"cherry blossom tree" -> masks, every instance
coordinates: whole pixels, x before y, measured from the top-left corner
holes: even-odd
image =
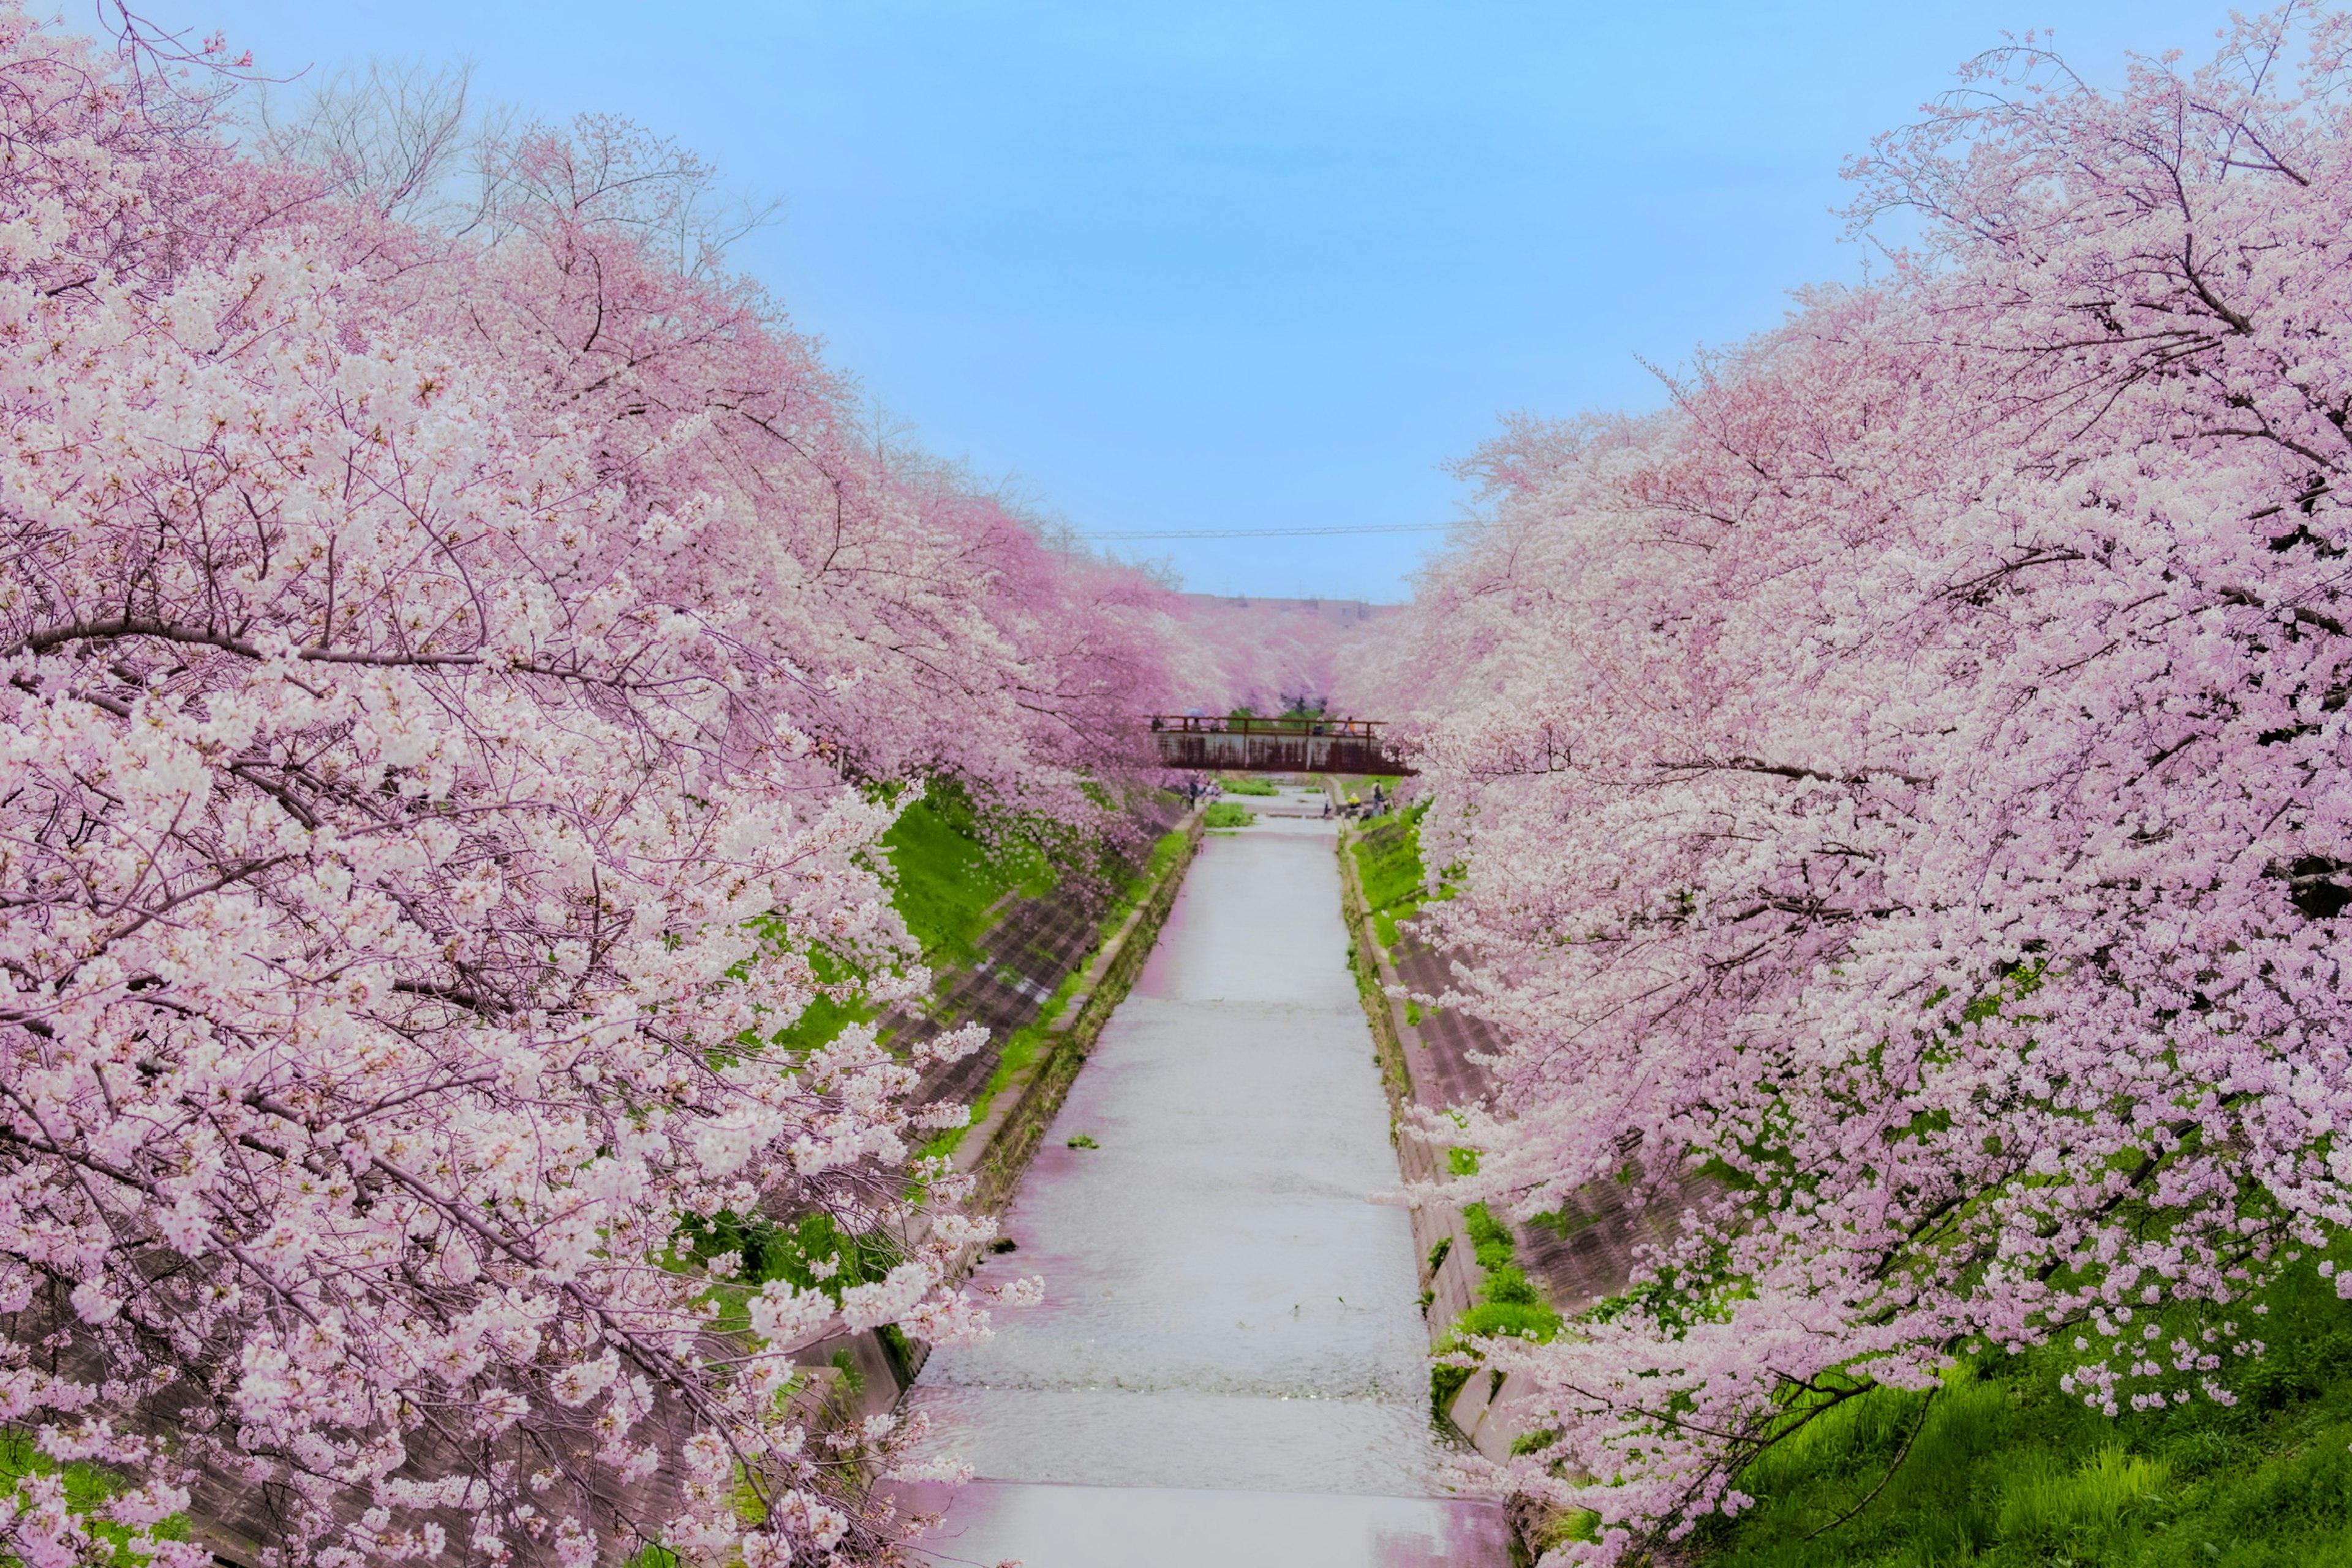
[[[1165,660],[1165,599],[1140,574],[1050,549],[981,486],[902,444],[867,443],[850,392],[754,284],[709,265],[719,243],[696,210],[708,183],[674,146],[618,121],[591,116],[563,134],[537,127],[487,153],[505,169],[489,245],[435,247],[415,229],[354,230],[342,242],[351,267],[381,279],[385,304],[404,324],[430,321],[504,373],[535,424],[580,435],[640,531],[652,517],[674,576],[662,590],[740,620],[740,636],[778,655],[772,678],[792,683],[797,721],[836,768],[865,780],[950,772],[991,795],[1063,816],[1086,816],[1084,779],[1139,763],[1132,715],[1153,702]],[[681,259],[672,242],[682,228],[704,234]],[[636,541],[614,536],[607,551],[635,551]]]
[[[1181,605],[1180,701],[1206,711],[1223,712],[1244,705],[1262,714],[1278,714],[1296,702],[1339,702],[1364,652],[1375,640],[1373,614],[1312,601],[1187,596]]]
[[[917,1434],[888,1417],[824,1435],[793,1399],[794,1352],[830,1334],[894,1323],[935,1342],[985,1332],[986,1307],[950,1265],[989,1226],[955,1209],[967,1185],[909,1149],[962,1110],[907,1104],[928,1056],[888,1049],[863,1025],[811,1043],[791,1027],[819,995],[911,996],[927,983],[875,868],[886,784],[947,771],[1026,808],[1100,823],[1089,780],[1117,782],[1136,700],[1163,679],[1156,592],[1131,575],[1049,552],[998,507],[861,454],[841,385],[752,289],[666,248],[627,174],[661,148],[609,121],[521,138],[495,235],[420,230],[294,162],[240,158],[218,114],[135,37],[109,53],[0,10],[0,1417],[54,1462],[96,1461],[123,1481],[93,1519],[47,1474],[0,1501],[0,1549],[40,1568],[133,1553],[189,1566],[207,1556],[169,1522],[225,1487],[264,1513],[267,1559],[615,1562],[652,1541],[697,1562],[889,1561],[908,1525],[874,1488]],[[796,1285],[695,1245],[720,1224],[814,1222],[891,1243],[884,1267],[854,1275],[812,1255]]]
[[[1454,1000],[1504,1026],[1493,1100],[1434,1131],[1483,1152],[1475,1189],[1532,1214],[1612,1176],[1684,1211],[1681,1241],[1654,1255],[1625,1296],[1549,1344],[1491,1342],[1490,1363],[1528,1375],[1539,1447],[1507,1466],[1507,1484],[1601,1518],[1563,1560],[1602,1562],[1747,1504],[1732,1481],[1747,1460],[1843,1400],[1883,1385],[1931,1390],[1953,1354],[2063,1341],[2081,1353],[2067,1389],[2105,1412],[2229,1394],[2230,1363],[2262,1350],[2246,1294],[2352,1220],[2352,1041],[2337,919],[2352,900],[2344,502],[2352,366],[2342,346],[2352,182],[2344,18],[2293,8],[2239,25],[2203,69],[2137,60],[2120,91],[2096,91],[2031,44],[1985,57],[1926,121],[1859,161],[1860,216],[1917,214],[1925,237],[1879,286],[1811,293],[1784,330],[1696,363],[1656,417],[1513,426],[1470,466],[1491,488],[1494,520],[1433,569],[1385,681],[1417,719],[1430,863],[1458,867],[1458,895],[1424,917],[1465,958]]]

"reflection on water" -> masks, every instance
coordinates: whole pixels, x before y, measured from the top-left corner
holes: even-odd
[[[944,1441],[986,1479],[1407,1496],[1433,1491],[1425,1347],[1408,1221],[1402,1211],[1366,1201],[1398,1180],[1372,1045],[1349,972],[1330,823],[1266,816],[1255,828],[1206,840],[1145,973],[1109,1023],[1028,1174],[1003,1227],[1020,1249],[982,1267],[1045,1275],[1047,1304],[1005,1320],[991,1342],[933,1353],[910,1400],[939,1415]],[[1099,1147],[1067,1148],[1082,1133]]]

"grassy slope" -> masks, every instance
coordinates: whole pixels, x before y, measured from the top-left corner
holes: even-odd
[[[1019,1074],[1025,1073],[1045,1047],[1050,1027],[1067,1008],[1085,975],[1084,964],[1068,973],[1032,1022],[1007,1037],[996,1068],[971,1107],[971,1126],[984,1121],[996,1096]],[[1112,935],[1146,892],[1157,883],[1181,848],[1185,835],[1181,829],[1166,833],[1155,843],[1143,866],[1119,891],[1097,925],[1098,941]],[[924,1155],[940,1155],[952,1151],[970,1129],[946,1129],[923,1147]]]
[[[1562,1321],[1517,1263],[1513,1232],[1483,1204],[1471,1204],[1465,1211],[1465,1222],[1482,1273],[1477,1300],[1458,1318],[1446,1346],[1474,1337],[1512,1334],[1549,1341],[1559,1329]],[[1418,826],[1426,805],[1413,807],[1359,835],[1352,846],[1366,901],[1382,946],[1394,947],[1397,921],[1412,918],[1424,900],[1425,878],[1419,850]],[[1465,1368],[1441,1363],[1432,1368],[1432,1412],[1442,1415],[1472,1373]],[[1475,1171],[1475,1152],[1455,1148],[1449,1154],[1457,1175]],[[1419,1007],[1414,1005],[1409,1021],[1419,1023]]]
[[[1018,890],[1036,895],[1051,889],[1055,870],[1044,856],[1031,849],[995,850],[983,842],[970,804],[950,789],[935,784],[918,801],[909,805],[881,841],[895,876],[892,902],[922,948],[926,962],[936,968],[968,964],[978,958],[977,942],[991,924],[990,911],[1005,894]]]
[[[1352,847],[1368,909],[1373,917],[1378,939],[1388,949],[1396,945],[1398,922],[1412,918],[1424,900],[1425,876],[1420,855],[1418,827],[1427,807],[1425,803],[1405,810],[1358,835]]]
[[[2108,1420],[2061,1392],[2056,1380],[2077,1357],[2053,1349],[1974,1357],[1957,1365],[1930,1405],[1924,1395],[1885,1391],[1848,1403],[1751,1467],[1742,1485],[1760,1504],[1739,1522],[1706,1531],[1696,1557],[1709,1568],[1916,1568],[1958,1563],[1990,1568],[2317,1568],[2352,1563],[2352,1303],[2339,1300],[2305,1260],[2238,1320],[2266,1341],[2268,1355],[2224,1370],[2240,1403],[2228,1408],[2207,1401]],[[1919,1435],[1883,1489],[1853,1518],[1807,1541],[1870,1493],[1915,1426]]]
[[[950,786],[933,785],[922,799],[910,805],[881,841],[892,870],[892,901],[934,969],[968,965],[979,958],[978,943],[993,923],[992,910],[1008,893],[1040,896],[1056,885],[1064,869],[1032,847],[991,847],[968,802]],[[1005,1039],[998,1066],[971,1108],[973,1124],[983,1119],[998,1091],[1033,1062],[1045,1046],[1048,1026],[1063,1014],[1084,974],[1082,970],[1068,974],[1034,1020]],[[1173,830],[1161,837],[1103,915],[1098,931],[1108,935],[1165,870],[1181,847],[1184,834]],[[814,1044],[829,1038],[854,1015],[850,1009],[820,999],[791,1032],[796,1043]],[[944,1154],[960,1142],[964,1129],[950,1129],[931,1140],[922,1152]]]
[[[61,1474],[68,1510],[86,1516],[130,1488],[127,1482],[102,1467],[81,1460],[61,1466],[38,1451],[30,1435],[20,1429],[0,1429],[0,1499],[22,1499],[24,1482],[30,1477]],[[125,1544],[129,1531],[120,1525],[100,1520],[90,1523],[91,1532],[106,1544],[101,1561],[115,1568],[133,1568],[149,1560],[133,1554]],[[189,1534],[186,1516],[175,1514],[163,1521],[157,1533],[165,1540],[185,1541]],[[16,1566],[22,1559],[12,1556],[0,1560]]]
[[[1562,1328],[1562,1319],[1517,1262],[1516,1243],[1511,1231],[1484,1203],[1473,1203],[1464,1210],[1464,1220],[1482,1274],[1476,1300],[1456,1319],[1452,1332],[1438,1345],[1441,1352],[1459,1351],[1470,1338],[1512,1335],[1549,1342]],[[1445,1417],[1460,1390],[1475,1373],[1472,1369],[1441,1361],[1431,1368],[1431,1406],[1433,1418]],[[1475,1154],[1458,1148],[1450,1152],[1456,1173],[1468,1173],[1475,1169]],[[1433,1271],[1444,1252],[1433,1251]]]
[[[977,942],[992,924],[991,910],[1009,892],[1040,893],[1053,885],[1053,868],[1034,848],[993,849],[982,841],[971,805],[950,786],[934,785],[905,810],[881,841],[891,884],[891,900],[920,946],[925,962],[936,970],[962,966],[978,959]],[[873,1017],[872,1008],[820,995],[776,1038],[779,1044],[808,1049],[832,1040],[848,1022]],[[814,955],[820,976],[829,982],[847,978],[822,951]]]

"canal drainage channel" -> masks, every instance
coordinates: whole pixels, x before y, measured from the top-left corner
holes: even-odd
[[[932,1352],[907,1402],[937,1415],[943,1445],[971,1463],[979,1481],[951,1492],[916,1488],[910,1504],[948,1508],[944,1527],[924,1545],[939,1561],[1068,1568],[1214,1560],[1223,1568],[1395,1568],[1506,1562],[1500,1510],[1445,1497],[1428,1415],[1426,1342],[1408,1216],[1367,1198],[1398,1180],[1379,1067],[1349,966],[1332,823],[1269,812],[1255,826],[1205,841],[1140,978],[1108,1021],[1003,1219],[1019,1249],[982,1265],[982,1276],[1035,1270],[1049,1285],[1045,1306],[1007,1317],[991,1342]]]

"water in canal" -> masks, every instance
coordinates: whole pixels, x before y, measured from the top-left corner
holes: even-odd
[[[926,1543],[940,1560],[1060,1568],[1215,1561],[1223,1568],[1501,1563],[1500,1519],[1491,1506],[1443,1500],[1428,1420],[1426,1342],[1408,1220],[1401,1210],[1367,1200],[1398,1181],[1373,1045],[1348,964],[1332,823],[1268,813],[1252,828],[1206,838],[1141,979],[1110,1020],[1005,1217],[1018,1250],[982,1268],[1043,1274],[1047,1304],[1007,1318],[989,1342],[933,1352],[909,1401],[927,1408],[982,1482],[957,1493],[944,1532]],[[1310,812],[1316,796],[1295,793],[1270,805]]]

